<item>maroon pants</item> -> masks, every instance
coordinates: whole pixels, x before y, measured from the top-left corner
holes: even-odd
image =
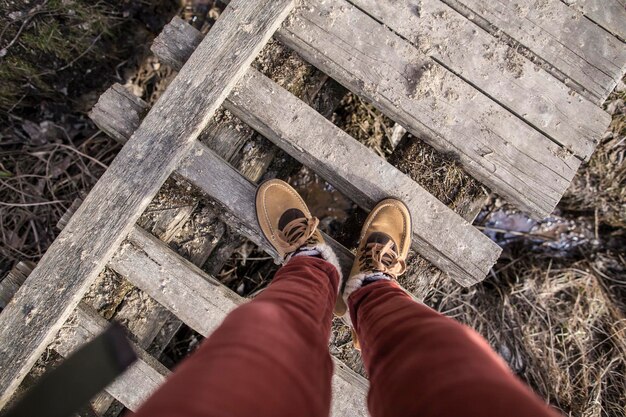
[[[278,271],[271,285],[252,301],[236,309],[190,358],[186,360],[136,414],[141,417],[206,416],[250,417],[255,416],[289,417],[298,416],[327,417],[330,411],[332,364],[328,349],[328,342],[339,277],[332,265],[318,258],[296,257]],[[376,281],[353,293],[349,300],[351,316],[361,343],[363,359],[370,377],[369,408],[372,416],[524,417],[559,416],[510,372],[505,364],[476,332],[414,301],[392,281]]]

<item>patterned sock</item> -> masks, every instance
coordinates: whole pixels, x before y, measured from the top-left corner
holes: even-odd
[[[306,247],[302,247],[298,249],[297,249],[295,253],[291,256],[293,257],[304,256],[310,256],[319,258],[323,258],[319,250],[318,250],[314,248]]]
[[[391,280],[391,277],[390,277],[382,272],[376,272],[370,275],[369,275],[364,278],[362,283],[362,287],[371,283],[381,280]]]

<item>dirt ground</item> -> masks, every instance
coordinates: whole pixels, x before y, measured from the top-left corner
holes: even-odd
[[[467,218],[505,249],[501,258],[484,282],[466,290],[445,278],[436,279],[430,286],[421,285],[420,277],[438,272],[412,253],[409,272],[401,281],[404,286],[420,294],[428,305],[478,330],[508,363],[513,371],[558,409],[571,416],[626,416],[626,162],[626,88],[622,81],[604,105],[614,120],[590,161],[583,165],[553,216],[538,222],[511,208],[462,171],[456,163],[409,134],[398,143],[398,126],[361,99],[334,86],[325,103],[317,103],[333,122],[407,174],[449,206]],[[86,194],[121,147],[102,133],[85,116],[99,95],[114,82],[120,82],[152,104],[175,74],[150,55],[146,46],[176,12],[206,33],[223,6],[209,1],[183,2],[163,1],[150,3],[128,0],[97,2],[48,0],[21,4],[2,2],[5,30],[0,37],[0,78],[4,87],[0,97],[0,219],[1,223],[0,278],[18,261],[38,261],[59,231],[54,225],[75,199]],[[277,267],[268,256],[219,221],[215,206],[186,183],[169,180],[142,218],[141,225],[243,296],[253,296],[270,282]],[[267,164],[251,175],[280,177],[292,183],[311,205],[323,228],[349,248],[354,248],[365,213],[323,180],[252,132],[236,162],[241,170],[267,157]],[[255,66],[301,97],[312,93],[303,87],[319,81],[324,77],[287,50],[265,51]],[[127,305],[150,305],[124,278],[108,270],[86,300],[108,318],[128,315]],[[185,326],[172,321],[163,346],[156,342],[146,347],[170,367],[190,353],[203,338]],[[336,321],[329,349],[359,373],[365,373],[347,327]],[[78,37],[70,54],[65,53],[67,37]],[[44,47],[36,40],[45,35],[56,41]],[[247,129],[233,118],[231,129]],[[83,25],[79,35],[66,28]],[[59,359],[50,351],[51,364]]]

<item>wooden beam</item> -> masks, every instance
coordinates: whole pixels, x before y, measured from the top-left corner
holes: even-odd
[[[546,135],[581,158],[588,160],[610,122],[610,116],[597,105],[575,93],[571,89],[507,44],[499,40],[439,0],[422,0],[417,7],[412,0],[351,0],[355,5],[409,41],[421,52],[433,58],[464,79]]]
[[[564,0],[566,4],[579,11],[595,23],[614,35],[618,37],[623,41],[626,41],[626,1],[622,0]]]
[[[352,5],[340,0],[323,1],[303,0],[303,4],[277,33],[279,40],[296,50],[302,56],[345,86],[369,101],[416,136],[422,139],[438,150],[455,156],[467,172],[515,205],[537,217],[544,217],[552,211],[569,185],[580,163],[578,159],[489,98]]]
[[[176,174],[195,185],[224,208],[220,216],[229,226],[249,239],[259,246],[270,255],[278,259],[278,255],[272,246],[268,244],[259,226],[254,209],[255,203],[256,185],[244,176],[205,145],[196,141],[192,150],[181,163]],[[125,107],[117,101],[134,100],[127,94],[118,94],[119,88],[115,86],[105,92],[94,108],[90,115],[95,124],[99,126],[108,122],[115,131],[109,132],[114,137],[120,137],[124,141],[124,136],[138,128],[140,121],[136,119],[132,113],[126,114],[122,112],[116,115],[114,124],[108,118],[112,113],[105,108],[112,107]],[[324,235],[325,240],[336,252],[345,275],[350,272],[354,258],[352,253],[329,236]],[[148,105],[142,101],[143,105]],[[228,187],[223,186],[228,183]]]
[[[150,112],[84,201],[80,208],[48,250],[36,268],[0,316],[0,407],[4,406],[15,389],[77,305],[82,296],[163,183],[194,144],[196,138],[262,47],[286,17],[293,7],[293,0],[234,0],[227,8],[181,71]]]
[[[108,265],[171,311],[192,329],[205,336],[209,336],[222,322],[229,312],[247,301],[168,248],[160,241],[140,228],[135,226]],[[332,382],[333,386],[333,396],[332,415],[345,415],[368,416],[365,401],[367,389],[367,381],[349,369],[339,361],[335,359],[335,371]]]
[[[594,94],[597,98],[596,104],[601,105],[612,91],[626,69],[626,47],[622,42],[560,1],[527,0],[511,1],[473,0],[442,0],[467,15],[474,16],[477,22],[482,19],[491,27],[494,34],[503,33],[518,42],[538,57],[554,67],[568,78]],[[603,6],[614,0],[600,0]]]
[[[413,218],[415,248],[423,256],[464,286],[471,285],[483,279],[500,254],[500,248],[459,216],[405,175],[377,156],[302,102],[254,69],[250,69],[233,93],[226,100],[225,107],[301,162],[311,168],[365,209],[370,209],[383,197],[394,196],[405,201],[411,210]],[[179,38],[165,38],[166,34],[176,36],[177,32],[165,30],[155,53],[163,52],[166,44],[180,45],[188,39],[199,39],[189,35]],[[180,67],[186,58],[183,53],[176,53],[183,48],[178,47],[171,53],[165,52],[171,64]],[[188,53],[193,48],[184,48]]]

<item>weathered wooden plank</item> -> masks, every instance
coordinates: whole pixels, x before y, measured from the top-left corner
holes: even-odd
[[[564,2],[582,13],[597,24],[601,26],[606,30],[621,38],[622,40],[626,40],[626,2],[623,0],[564,0]]]
[[[174,313],[186,324],[204,336],[209,336],[221,323],[230,311],[245,302],[243,298],[227,288],[195,266],[169,249],[156,238],[136,226],[110,262],[110,266]],[[338,416],[349,415],[368,416],[365,401],[368,382],[335,359],[335,373],[333,377],[333,397],[332,414]]]
[[[180,56],[189,57],[193,53],[195,49],[194,45],[198,45],[202,41],[203,37],[200,31],[196,29],[178,16],[175,16],[162,30],[152,43],[151,49],[159,59],[163,63],[178,71],[182,68],[181,62],[186,62],[186,59],[181,61]],[[177,39],[182,41],[179,43],[171,43],[168,39]]]
[[[134,410],[153,392],[169,373],[167,369],[143,350],[140,346],[134,345],[134,349],[138,355],[138,361],[113,383],[105,389],[106,392],[120,399],[126,407]],[[67,357],[78,348],[104,331],[108,325],[107,320],[102,317],[91,307],[84,303],[80,303],[78,307],[59,331],[51,346],[62,356]],[[14,269],[14,275],[19,277],[14,286],[5,288],[3,295],[8,303],[35,266],[20,262]]]
[[[442,152],[451,153],[457,157],[466,171],[514,204],[540,218],[551,212],[568,186],[579,165],[580,161],[485,95],[420,52],[414,47],[353,6],[340,0],[316,1],[306,0],[277,34],[280,40],[296,50],[306,59],[355,92],[364,97],[412,133]]]
[[[251,240],[269,254],[278,259],[278,255],[272,246],[268,244],[258,224],[254,210],[255,202],[256,185],[203,144],[196,142],[193,149],[183,161],[176,172],[182,178],[189,181],[215,200],[224,208],[220,216],[228,225]],[[111,134],[121,137],[139,127],[139,121],[132,114],[127,117],[120,113],[114,123],[110,123],[116,131]],[[325,235],[325,239],[338,255],[344,274],[348,274],[354,259],[352,253],[329,236]],[[108,117],[109,112],[92,112],[90,116],[99,127],[102,122],[101,117]],[[128,96],[124,94],[116,95],[118,101],[129,100]],[[106,105],[111,105],[107,98]],[[225,188],[224,184],[230,185]]]
[[[410,208],[413,220],[413,236],[414,246],[418,252],[461,284],[467,286],[482,281],[502,251],[497,245],[413,181],[344,132],[297,98],[257,71],[251,68],[224,104],[227,109],[304,164],[310,167],[365,209],[370,209],[383,198],[393,196],[402,199]],[[180,45],[186,38],[168,40],[162,44]],[[184,55],[177,53],[177,58],[184,59]],[[324,147],[319,146],[320,139],[324,141]],[[167,32],[176,35],[172,30]]]
[[[250,69],[224,104],[228,109],[302,163],[310,167],[330,183],[366,210],[373,208],[379,200],[389,197],[395,197],[404,201],[410,209],[413,227],[413,247],[423,256],[458,282],[466,286],[482,281],[499,256],[501,248],[407,176],[275,83],[255,70]]]
[[[16,264],[0,282],[0,309],[4,309],[31,272],[35,265],[30,262],[25,262],[21,261]]]
[[[293,0],[261,0],[253,1],[235,0],[230,4],[204,40],[167,90],[148,114],[141,125],[118,155],[13,299],[0,315],[0,406],[6,404],[11,394],[76,306],[80,299],[162,184],[193,145],[198,135],[256,55],[293,7]]]
[[[509,36],[546,62],[555,67],[572,81],[579,84],[597,97],[596,104],[601,104],[612,91],[626,69],[626,48],[623,43],[560,1],[531,0],[507,1],[471,0],[442,0],[463,13],[484,19],[492,26],[492,33],[501,32]],[[463,6],[467,8],[464,13]]]
[[[610,115],[594,103],[575,93],[568,87],[505,43],[499,40],[439,0],[421,0],[418,5],[414,0],[352,0],[352,3],[408,40],[423,53],[434,58],[542,132],[583,159],[588,159],[610,122]]]
[[[124,118],[131,118],[135,121],[133,125],[139,125],[149,109],[147,103],[135,96],[120,84],[116,83],[99,97],[98,104],[90,112],[90,117],[99,120],[99,128],[120,143],[126,143],[135,131],[121,131],[125,127],[116,126],[114,121]]]
[[[164,382],[170,371],[153,358],[138,345],[133,345],[139,359],[110,385],[105,388],[106,392],[132,411],[136,411],[143,402]],[[67,357],[82,345],[91,340],[105,330],[108,325],[107,320],[103,318],[94,310],[86,304],[81,304],[70,317],[68,321],[60,330],[52,346],[62,356]]]

